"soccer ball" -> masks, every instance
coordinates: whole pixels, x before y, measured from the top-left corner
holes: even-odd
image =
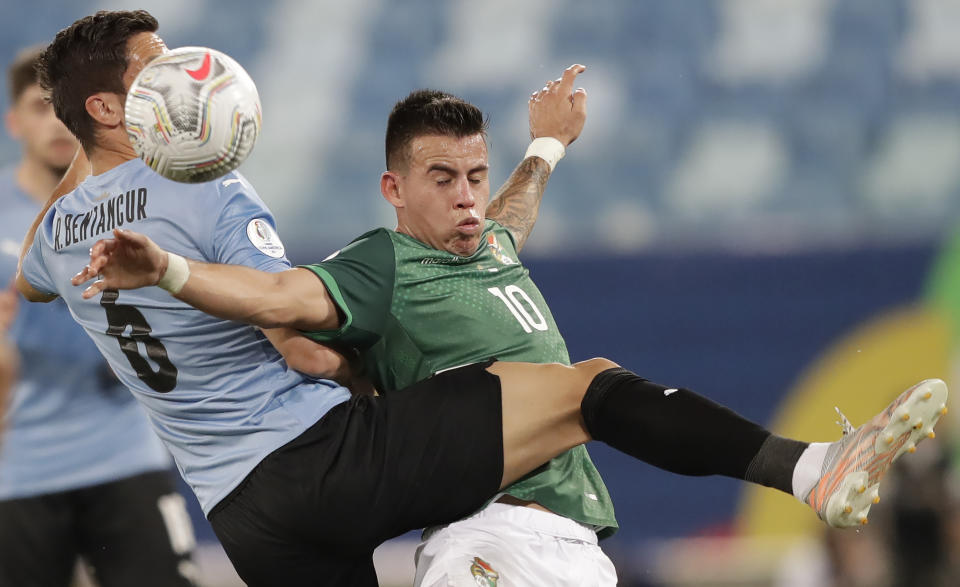
[[[173,50],[154,59],[140,72],[129,89],[125,106],[125,124],[130,141],[138,156],[164,177],[180,182],[197,183],[216,179],[238,167],[249,156],[259,134],[261,123],[261,107],[256,86],[244,69],[235,61],[221,52],[205,47],[186,47]]]

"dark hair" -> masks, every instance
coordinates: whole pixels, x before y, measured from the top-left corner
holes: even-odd
[[[58,33],[53,41],[40,56],[37,70],[41,87],[49,93],[56,115],[80,141],[85,149],[94,145],[95,127],[93,119],[87,114],[85,103],[88,97],[99,92],[111,92],[124,95],[123,76],[127,67],[127,40],[140,32],[156,32],[158,25],[156,19],[145,10],[131,11],[101,11],[78,20]]]
[[[7,72],[9,96],[11,105],[15,103],[30,86],[38,83],[38,78],[36,67],[39,58],[44,49],[42,45],[25,48],[19,51],[9,66]]]
[[[442,135],[453,136],[458,138],[478,134],[486,135],[487,121],[480,109],[456,96],[436,90],[421,89],[413,92],[395,105],[389,116],[385,141],[386,169],[393,169],[399,165],[407,165],[409,158],[409,147],[414,138],[425,135]]]

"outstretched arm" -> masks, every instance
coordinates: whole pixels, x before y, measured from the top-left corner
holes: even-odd
[[[144,235],[127,230],[114,230],[114,239],[99,240],[91,249],[90,263],[71,280],[75,286],[98,277],[82,294],[87,300],[106,289],[134,289],[155,285],[165,287],[177,298],[209,314],[225,319],[249,323],[265,329],[283,327],[305,330],[329,330],[339,327],[338,312],[324,285],[312,272],[304,269],[293,269],[277,273],[267,273],[243,266],[211,264],[188,260],[169,254]]]
[[[49,302],[53,300],[58,296],[36,290],[24,277],[22,271],[23,260],[33,243],[37,229],[51,206],[61,197],[74,190],[91,172],[91,167],[82,148],[78,148],[74,159],[43,208],[38,214],[24,238],[21,248],[15,284],[18,291],[28,300],[32,302]]]
[[[568,146],[579,136],[586,119],[586,91],[582,88],[572,89],[576,76],[587,69],[582,65],[576,64],[566,68],[561,78],[548,82],[543,88],[532,95],[529,101],[530,134],[532,139],[550,137],[560,142],[558,148]],[[522,248],[532,229],[537,217],[539,207],[552,167],[544,158],[532,155],[528,154],[498,191],[487,210],[486,216],[509,229],[517,242],[517,249]]]
[[[537,219],[539,207],[547,182],[551,173],[550,167],[546,160],[535,156],[531,156],[524,159],[513,172],[506,182],[498,191],[495,199],[488,208],[486,216],[504,226],[513,234],[518,252],[523,247]]]

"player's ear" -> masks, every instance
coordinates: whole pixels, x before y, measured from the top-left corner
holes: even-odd
[[[395,172],[387,170],[381,175],[381,193],[388,202],[396,208],[404,208],[404,203],[403,198],[400,192],[400,176]]]
[[[88,97],[85,102],[85,108],[87,112],[96,122],[109,127],[113,127],[123,123],[123,112],[124,104],[116,93],[109,92],[98,92]]]

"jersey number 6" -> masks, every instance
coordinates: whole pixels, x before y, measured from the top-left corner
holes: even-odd
[[[109,326],[106,333],[116,338],[121,349],[139,378],[152,389],[160,393],[168,393],[176,387],[178,371],[169,359],[166,349],[161,342],[150,335],[152,329],[141,312],[135,307],[116,303],[119,294],[118,290],[104,290],[99,304],[105,309]],[[147,356],[158,366],[156,371],[140,353],[139,343],[145,347]],[[129,326],[131,330],[129,337],[124,334]]]

